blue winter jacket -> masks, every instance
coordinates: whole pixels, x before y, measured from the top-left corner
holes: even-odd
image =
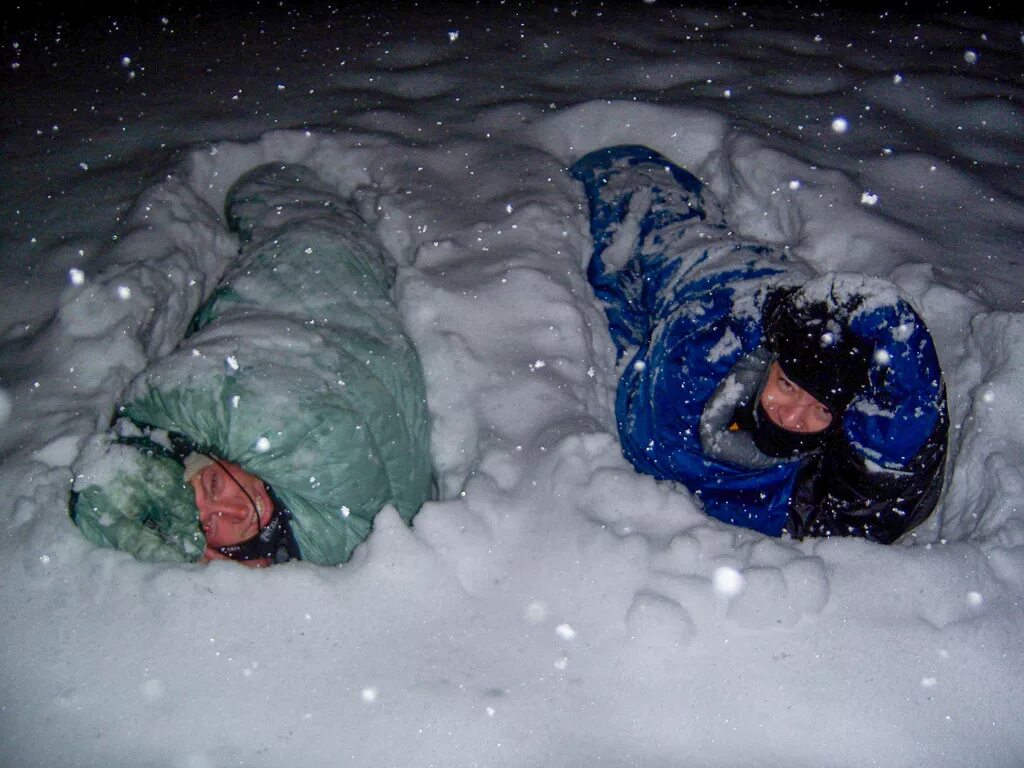
[[[624,453],[638,470],[662,479],[679,481],[701,499],[707,513],[723,521],[774,535],[860,535],[888,543],[929,515],[941,485],[947,423],[944,388],[935,349],[923,321],[889,282],[851,275],[813,277],[806,267],[764,244],[742,242],[727,228],[717,204],[698,179],[647,147],[620,145],[590,153],[571,166],[571,174],[583,183],[589,205],[593,253],[587,274],[608,315],[611,333],[625,367],[617,391],[616,416]],[[703,449],[698,428],[709,399],[737,363],[765,345],[762,313],[767,299],[777,290],[803,285],[807,291],[856,298],[854,310],[836,318],[872,352],[868,381],[846,409],[826,448],[800,458],[754,469],[711,457]]]

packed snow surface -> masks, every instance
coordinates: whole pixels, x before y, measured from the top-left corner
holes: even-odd
[[[1024,241],[1022,25],[959,14],[923,16],[681,9],[669,3],[567,3],[538,8],[499,2],[469,9],[326,5],[313,16],[277,7],[229,17],[187,11],[4,30],[0,249],[0,581],[5,640],[0,645],[0,764],[15,766],[789,766],[1018,766],[1024,763],[1021,696],[1024,685],[1024,322],[1020,245]],[[952,423],[946,492],[934,517],[904,544],[887,548],[856,540],[780,541],[708,520],[684,488],[636,474],[620,454],[611,408],[617,371],[604,317],[583,275],[589,249],[582,195],[564,167],[587,151],[615,143],[650,144],[709,183],[735,232],[788,248],[820,270],[857,271],[895,281],[913,301],[934,334],[948,384]],[[195,307],[211,292],[238,249],[220,214],[226,190],[242,172],[271,159],[306,163],[358,205],[400,267],[397,298],[426,370],[439,494],[408,527],[387,510],[350,563],[335,570],[296,563],[258,572],[229,564],[154,566],[87,543],[67,517],[72,461],[136,372],[175,347]]]

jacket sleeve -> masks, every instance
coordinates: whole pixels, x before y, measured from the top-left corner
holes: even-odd
[[[181,466],[173,459],[143,450],[134,445],[120,442],[111,431],[95,436],[87,442],[73,467],[75,475],[70,504],[71,517],[86,537],[95,544],[123,550],[146,562],[193,562],[200,559],[205,548],[205,538],[201,530],[193,490],[184,481]]]
[[[194,562],[202,555],[202,541],[196,525],[194,536],[184,539],[192,545],[190,550],[171,540],[153,524],[140,517],[124,514],[111,515],[103,513],[104,501],[97,501],[98,492],[94,486],[80,494],[74,493],[71,499],[71,514],[73,520],[88,540],[100,546],[113,548],[129,553],[137,559],[146,562]]]
[[[850,330],[868,345],[871,357],[865,385],[843,414],[842,423],[824,452],[802,468],[791,501],[787,530],[795,537],[841,535],[861,536],[880,543],[891,543],[927,518],[937,503],[943,480],[948,428],[946,395],[935,347],[923,321],[905,299],[874,288],[871,300],[850,319]]]
[[[887,470],[871,464],[847,444],[841,440],[803,467],[797,479],[791,502],[786,530],[795,538],[833,536],[858,536],[883,544],[890,544],[925,520],[936,506],[942,487],[946,455],[948,419],[943,398],[939,421],[930,437],[903,470]]]

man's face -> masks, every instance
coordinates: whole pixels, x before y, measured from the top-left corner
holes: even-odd
[[[273,512],[273,505],[265,486],[259,478],[243,470],[236,464],[218,461],[197,472],[190,480],[195,492],[201,525],[207,540],[207,547],[220,547],[238,544],[251,538],[268,523]]]
[[[760,402],[768,416],[775,425],[791,432],[806,434],[818,433],[824,430],[831,424],[833,417],[829,409],[785,375],[777,361],[770,365],[766,382],[761,393]]]

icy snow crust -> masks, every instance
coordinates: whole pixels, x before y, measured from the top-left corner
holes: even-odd
[[[595,766],[1017,766],[1024,758],[1020,716],[1024,575],[1023,319],[1018,261],[1024,218],[1020,189],[1020,28],[973,19],[888,20],[688,11],[641,3],[620,12],[587,5],[471,16],[384,11],[312,20],[297,14],[255,20],[184,17],[122,24],[90,38],[19,37],[5,83],[0,373],[0,577],[5,641],[0,648],[0,764],[24,766]],[[617,371],[604,319],[582,274],[589,247],[581,195],[563,167],[590,149],[621,142],[649,144],[699,175],[715,190],[735,231],[783,246],[818,270],[858,271],[895,281],[911,297],[935,336],[949,387],[952,431],[947,490],[934,518],[905,545],[888,548],[857,541],[775,541],[707,519],[683,488],[636,474],[620,455],[611,409]],[[308,163],[339,193],[354,196],[399,264],[399,305],[425,365],[441,500],[424,507],[411,530],[387,510],[350,564],[335,570],[294,563],[258,573],[232,565],[150,565],[89,544],[66,517],[71,462],[135,373],[176,346],[197,306],[213,289],[238,247],[219,214],[227,187],[244,171],[270,159]]]

